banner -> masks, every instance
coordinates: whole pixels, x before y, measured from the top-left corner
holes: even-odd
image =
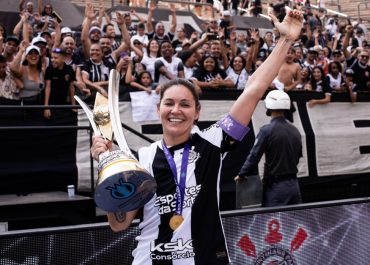
[[[368,199],[304,205],[296,207],[290,207],[272,208],[265,210],[258,208],[252,210],[232,211],[221,214],[230,257],[233,265],[257,265],[280,264],[302,265],[321,264],[368,264],[370,257],[370,238],[369,234],[370,220],[370,204]],[[48,229],[16,231],[9,233],[0,234],[0,265],[37,265],[70,264],[91,265],[95,264],[124,265],[132,263],[132,251],[136,246],[135,238],[140,232],[138,226],[131,226],[128,230],[116,233],[112,232],[106,223],[83,225],[70,228],[66,227]]]

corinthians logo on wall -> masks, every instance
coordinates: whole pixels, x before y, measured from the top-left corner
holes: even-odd
[[[244,254],[252,259],[254,265],[266,265],[289,264],[294,265],[298,264],[295,259],[293,253],[299,250],[302,245],[307,238],[308,234],[305,229],[301,228],[297,229],[294,236],[290,242],[290,246],[286,246],[281,244],[283,240],[283,234],[279,232],[280,228],[280,224],[277,219],[273,219],[268,222],[268,231],[265,236],[264,241],[267,245],[261,251],[257,253],[255,245],[247,234],[243,235],[237,244],[244,253]]]

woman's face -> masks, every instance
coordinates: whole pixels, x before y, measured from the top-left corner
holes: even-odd
[[[322,75],[320,70],[316,68],[317,69],[314,69],[312,74],[314,79],[314,80],[319,81],[321,80]]]
[[[235,57],[234,61],[233,62],[233,67],[234,71],[238,72],[238,73],[242,71],[243,66],[243,62],[241,58],[239,57]]]
[[[140,80],[142,85],[146,86],[146,87],[151,85],[152,81],[151,83],[151,78],[149,74],[150,73],[143,73]]]
[[[215,68],[215,63],[214,59],[213,59],[209,57],[210,58],[205,59],[205,61],[203,63],[204,69],[209,72],[212,72]]]
[[[52,6],[50,5],[45,5],[44,10],[47,15],[51,15],[52,11]]]
[[[172,145],[181,143],[186,141],[189,137],[191,131],[193,127],[194,123],[199,117],[199,110],[197,109],[195,100],[192,93],[189,90],[189,89],[182,85],[174,85],[166,90],[163,95],[162,99],[158,107],[158,113],[162,124],[163,130],[163,135],[167,145]]]
[[[90,53],[90,57],[92,61],[96,63],[100,63],[102,59],[103,55],[101,48],[99,44],[93,44],[92,46],[91,44]]]
[[[37,65],[37,64],[39,61],[40,57],[39,53],[35,50],[31,50],[27,55],[26,58],[28,62],[29,65]]]
[[[306,79],[308,77],[309,73],[308,69],[307,68],[303,68],[301,71],[301,75],[302,79]]]
[[[152,41],[150,44],[149,49],[151,52],[156,52],[154,53],[158,52],[159,48],[158,42],[156,41]]]

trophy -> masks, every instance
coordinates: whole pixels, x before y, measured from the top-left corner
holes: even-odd
[[[118,72],[114,69],[110,71],[108,94],[108,99],[97,93],[93,111],[76,95],[75,98],[81,106],[88,118],[93,130],[94,134],[102,136],[108,140],[112,140],[113,136],[118,144],[119,150],[105,152],[99,156],[98,173],[98,178],[94,195],[95,202],[98,207],[108,212],[125,212],[135,210],[145,205],[153,196],[156,190],[157,185],[154,179],[139,163],[129,148],[123,133],[119,112],[118,95],[120,76]]]

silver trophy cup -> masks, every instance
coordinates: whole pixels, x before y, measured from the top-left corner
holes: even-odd
[[[77,95],[75,98],[81,106],[89,119],[95,135],[100,135],[108,140],[112,140],[112,130],[113,136],[118,144],[119,150],[104,153],[100,155],[98,167],[98,178],[94,196],[95,203],[100,208],[108,212],[125,212],[135,210],[145,205],[153,196],[156,190],[156,183],[154,179],[139,163],[129,148],[123,133],[119,111],[118,95],[120,76],[116,70],[111,70],[109,80],[108,99],[97,93],[93,112]]]

